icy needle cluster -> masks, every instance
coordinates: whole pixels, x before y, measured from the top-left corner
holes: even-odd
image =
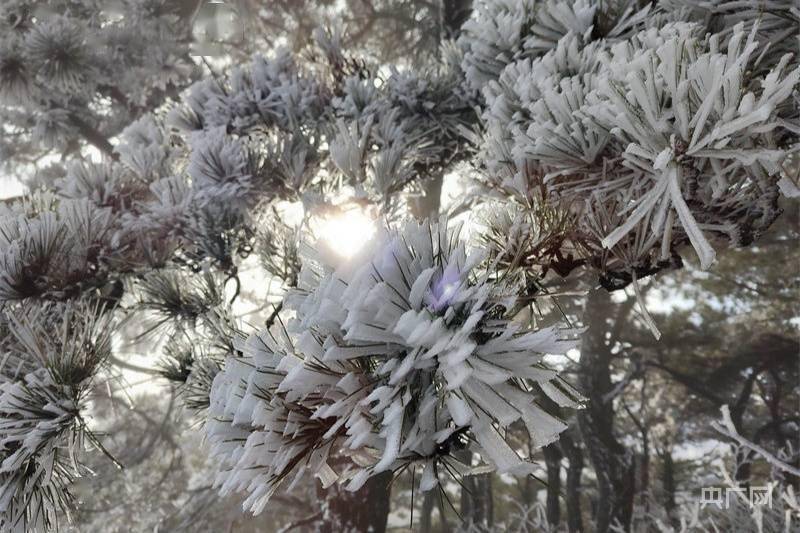
[[[110,353],[107,318],[98,317],[99,309],[96,305],[78,302],[67,304],[31,304],[4,311],[0,317],[0,361],[0,501],[0,530],[22,532],[56,528],[63,513],[69,513],[73,501],[68,489],[72,479],[82,473],[74,456],[82,449],[84,438],[92,438],[91,434],[85,431],[81,410],[94,375]]]
[[[711,241],[727,241],[735,246],[751,243],[778,215],[777,199],[787,157],[796,146],[799,127],[796,102],[799,76],[797,28],[800,12],[789,3],[767,2],[769,8],[753,8],[742,2],[691,3],[661,2],[638,10],[633,2],[482,2],[462,39],[470,45],[463,64],[470,82],[484,91],[486,132],[482,152],[489,181],[528,207],[533,202],[570,209],[580,233],[569,247],[583,249],[580,261],[597,268],[610,289],[674,262],[682,244],[690,243],[704,268],[710,267],[716,255]],[[708,25],[695,22],[702,13]]]
[[[112,145],[106,140],[119,134],[126,125],[163,102],[169,92],[186,84],[196,71],[189,55],[190,27],[188,17],[180,15],[180,9],[175,3],[162,0],[124,0],[117,2],[90,0],[78,2],[62,0],[9,0],[3,3],[3,15],[0,21],[0,114],[5,134],[0,139],[0,151],[3,155],[3,163],[13,162],[23,164],[40,158],[51,150],[74,152],[79,138],[111,156]]]
[[[417,69],[381,71],[377,66],[343,52],[339,33],[318,31],[315,35],[317,45],[311,49],[319,61],[302,63],[287,50],[278,50],[270,57],[256,57],[248,64],[234,69],[229,76],[202,80],[189,89],[183,103],[171,112],[169,123],[185,134],[193,155],[187,171],[196,188],[204,188],[217,205],[227,204],[219,198],[228,198],[237,206],[268,198],[297,199],[307,193],[323,198],[340,192],[330,186],[334,181],[356,190],[361,197],[389,211],[403,202],[401,193],[417,190],[421,181],[437,175],[467,155],[458,129],[475,121],[472,93],[464,88],[460,65],[461,53],[454,45],[444,45],[441,58],[433,58]]]
[[[230,358],[213,383],[208,431],[212,452],[223,467],[217,482],[225,491],[240,490],[250,493],[246,505],[258,512],[280,482],[310,472],[329,484],[338,479],[355,491],[370,477],[385,471],[397,471],[412,464],[423,463],[422,491],[436,487],[441,475],[467,472],[472,465],[460,464],[453,452],[468,447],[478,454],[481,463],[503,472],[528,473],[531,466],[505,437],[510,425],[521,420],[537,448],[552,442],[566,426],[538,405],[536,399],[543,394],[563,406],[577,407],[578,395],[541,362],[544,354],[562,353],[575,345],[570,339],[578,332],[554,327],[533,330],[509,319],[516,299],[478,268],[482,255],[468,254],[456,228],[449,230],[443,220],[438,224],[407,223],[399,230],[384,229],[357,258],[336,264],[319,257],[306,257],[297,289],[286,301],[296,315],[288,326],[289,334],[264,331],[246,341],[243,358]]]

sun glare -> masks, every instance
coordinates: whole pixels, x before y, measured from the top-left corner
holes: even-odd
[[[359,207],[348,207],[320,220],[316,233],[329,248],[342,257],[347,258],[354,256],[374,234],[376,230],[375,221]]]

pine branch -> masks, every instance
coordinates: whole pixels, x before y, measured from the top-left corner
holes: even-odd
[[[73,112],[70,117],[71,122],[86,141],[112,160],[117,160],[119,156],[114,150],[114,146],[110,143],[108,139],[97,130],[75,114]]]
[[[716,431],[734,441],[739,445],[752,451],[765,460],[775,468],[796,477],[800,477],[800,468],[788,464],[781,460],[764,448],[751,442],[740,435],[736,429],[731,417],[728,406],[724,404],[721,408],[723,422],[712,421],[711,425]]]
[[[155,376],[161,376],[161,373],[156,369],[141,366],[133,364],[118,358],[111,354],[108,358],[109,363],[113,364],[118,367],[144,374]]]

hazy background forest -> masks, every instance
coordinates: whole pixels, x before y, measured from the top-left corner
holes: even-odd
[[[595,290],[566,298],[556,296],[540,310],[543,315],[563,314],[586,327],[578,349],[551,361],[587,399],[586,409],[563,413],[571,428],[539,454],[539,475],[522,479],[494,474],[477,475],[447,486],[445,497],[435,491],[415,495],[408,474],[399,476],[392,485],[389,531],[413,530],[427,532],[504,529],[511,531],[610,531],[614,528],[610,507],[625,514],[636,531],[668,531],[695,517],[712,517],[720,531],[734,531],[742,524],[763,520],[765,532],[796,510],[800,477],[776,469],[766,458],[720,432],[723,408],[727,408],[735,432],[795,468],[800,468],[800,390],[798,330],[800,317],[800,203],[781,199],[782,216],[753,247],[718,251],[716,268],[703,272],[691,261],[641,282],[642,297],[662,337],[656,341],[631,287],[613,292]],[[92,424],[104,435],[103,446],[125,468],[120,470],[101,453],[89,459],[95,475],[80,478],[76,492],[80,504],[70,532],[187,531],[254,532],[300,531],[320,510],[315,486],[275,495],[264,513],[254,517],[241,511],[241,496],[220,497],[211,485],[213,466],[204,451],[196,417],[182,407],[180,388],[164,375],[177,369],[163,366],[140,336],[146,326],[134,321],[125,325],[126,338],[117,339],[117,374],[103,384],[92,407]],[[172,2],[180,26],[193,33],[194,49],[178,59],[180,70],[158,95],[137,104],[124,103],[125,117],[96,126],[77,124],[79,142],[46,149],[7,130],[1,146],[2,196],[9,198],[50,179],[55,168],[77,154],[95,158],[110,146],[128,122],[171,103],[189,83],[204,76],[219,76],[255,52],[268,53],[281,45],[301,53],[315,28],[341,19],[348,50],[357,50],[386,65],[409,66],[436,52],[444,39],[454,38],[472,10],[471,0],[243,0],[218,4],[183,0]],[[742,501],[725,510],[699,504],[703,487],[762,486],[778,481],[784,483],[760,518]],[[273,310],[264,300],[279,301],[282,286],[262,281],[243,291],[234,310],[245,324],[262,324]],[[465,208],[457,203],[464,190],[457,171],[443,179],[440,212]],[[208,21],[231,20],[229,27]],[[796,517],[790,531],[800,527]]]

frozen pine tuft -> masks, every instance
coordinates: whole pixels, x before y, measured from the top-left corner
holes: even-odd
[[[112,139],[132,122],[164,103],[168,95],[188,85],[200,73],[190,58],[191,23],[179,5],[165,0],[127,0],[116,2],[89,0],[73,2],[30,0],[9,0],[3,3],[3,15],[0,25],[0,116],[6,133],[0,140],[4,171],[12,171],[14,165],[26,166],[48,156],[54,159],[61,153],[72,152],[90,145],[108,157],[114,157]]]
[[[721,19],[738,21],[716,34],[689,20],[687,9],[670,12],[656,8],[647,18],[628,10],[607,13],[608,20],[596,17],[592,31],[569,31],[554,41],[550,47],[521,49],[484,87],[486,132],[481,151],[489,185],[524,204],[560,206],[573,212],[578,238],[584,245],[575,265],[587,263],[598,269],[602,284],[614,289],[666,267],[679,264],[683,245],[689,243],[702,269],[711,267],[721,242],[740,247],[754,241],[778,217],[779,186],[790,191],[785,165],[796,141],[798,120],[795,102],[800,71],[796,53],[781,49],[779,54],[765,52],[772,38],[784,31],[776,17],[744,24],[744,14],[723,2],[718,8]]]
[[[523,422],[537,449],[553,441],[566,426],[536,403],[538,397],[547,397],[562,406],[579,407],[580,396],[543,363],[545,353],[562,353],[574,346],[575,330],[554,327],[532,330],[510,320],[515,301],[510,288],[498,283],[481,267],[481,253],[468,253],[456,227],[449,229],[444,219],[437,223],[407,223],[398,229],[384,229],[358,256],[346,261],[329,262],[316,254],[305,257],[297,289],[287,297],[287,305],[297,314],[286,330],[277,327],[250,337],[242,350],[245,358],[230,358],[214,381],[207,432],[213,455],[224,465],[217,480],[223,491],[247,491],[246,506],[258,513],[281,481],[291,482],[304,474],[318,476],[324,483],[345,482],[350,490],[357,490],[369,477],[415,464],[425,465],[423,490],[433,489],[447,470],[465,473],[484,465],[502,472],[526,474],[532,467],[503,436],[511,423]],[[461,464],[453,452],[468,447],[477,452],[478,464]]]
[[[98,315],[101,311],[97,305],[86,302],[65,304],[29,304],[23,307],[5,311],[0,318],[2,361],[0,368],[0,501],[0,529],[7,531],[55,530],[75,503],[68,488],[74,478],[84,473],[76,458],[84,446],[84,442],[97,443],[97,439],[87,430],[83,417],[87,393],[99,368],[104,365],[110,353],[109,318]]]

